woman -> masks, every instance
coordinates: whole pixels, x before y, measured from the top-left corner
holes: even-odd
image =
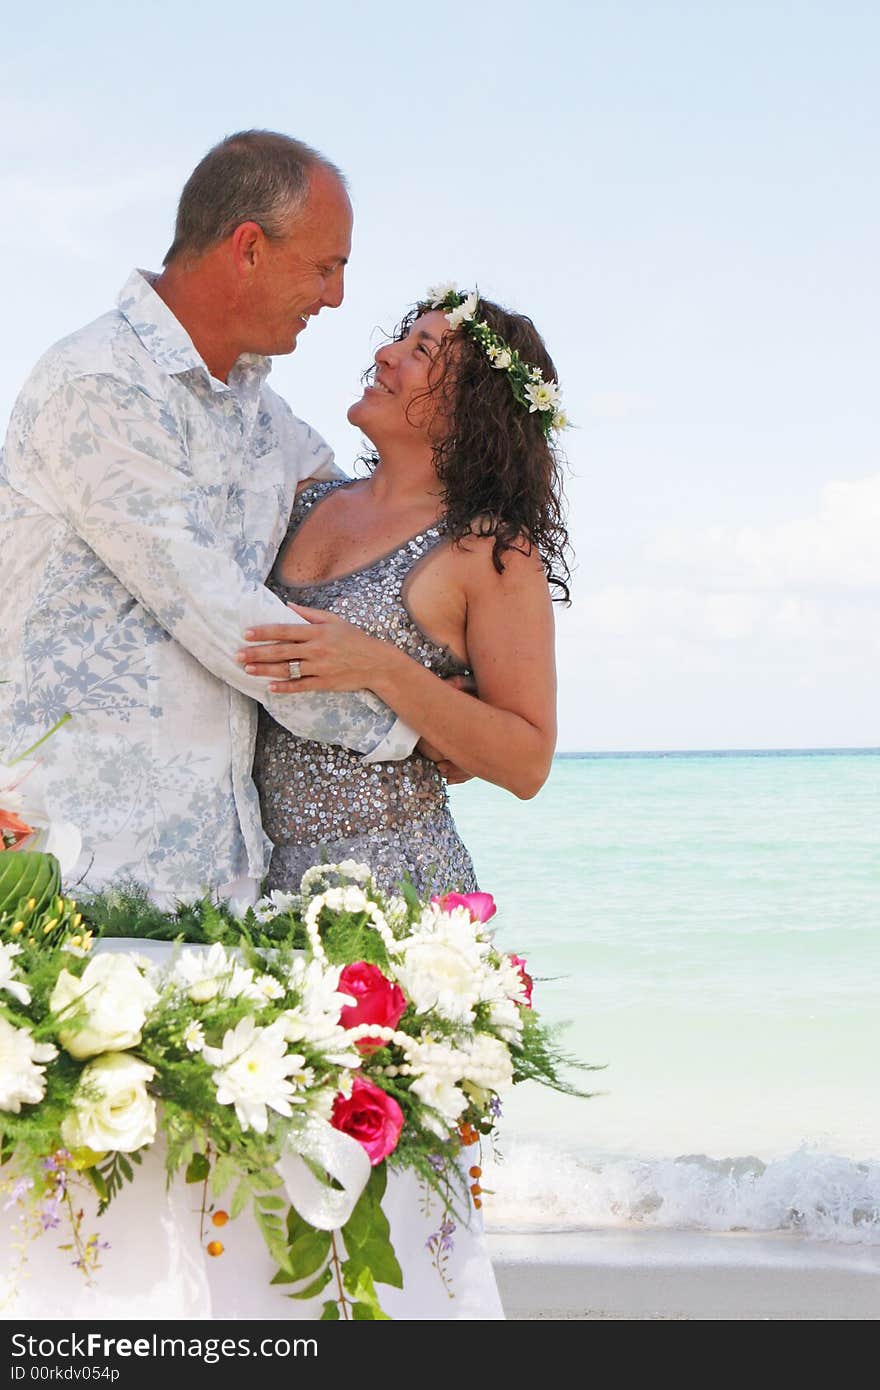
[[[275,845],[267,887],[296,890],[303,872],[320,859],[368,861],[379,886],[391,891],[407,876],[420,892],[475,889],[474,869],[449,812],[443,776],[459,769],[531,798],[547,778],[555,741],[555,688],[551,586],[567,601],[567,536],[563,525],[560,470],[551,434],[563,426],[553,365],[530,319],[444,286],[408,314],[394,339],[377,351],[370,382],[347,416],[374,444],[368,479],[302,484],[293,509],[290,530],[268,582],[309,624],[257,628],[245,636],[264,645],[238,654],[249,673],[271,677],[273,691],[371,690],[422,736],[416,752],[402,762],[367,764],[349,750],[297,738],[265,716],[260,723],[255,768],[266,830]],[[471,677],[477,700],[459,686]]]

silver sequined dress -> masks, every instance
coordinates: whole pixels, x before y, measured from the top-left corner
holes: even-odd
[[[364,765],[358,752],[294,736],[261,710],[254,770],[261,801],[263,826],[275,845],[266,888],[296,891],[305,870],[317,862],[353,859],[370,864],[378,886],[390,892],[408,875],[419,893],[473,890],[477,887],[470,855],[459,837],[449,808],[445,785],[434,764],[416,753],[401,761]],[[277,578],[287,546],[312,508],[346,481],[318,482],[301,491],[294,504],[288,534],[267,584],[282,599],[333,612],[376,637],[391,642],[444,678],[467,670],[446,648],[432,641],[415,622],[406,605],[405,584],[414,567],[438,545],[446,532],[442,520],[372,563],[343,576],[311,584],[285,585]]]

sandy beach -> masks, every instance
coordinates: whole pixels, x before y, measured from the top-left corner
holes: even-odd
[[[599,1231],[546,1233],[493,1233],[489,1240],[505,1310],[511,1320],[874,1320],[880,1317],[880,1248],[819,1242],[786,1233],[724,1233],[611,1229]]]

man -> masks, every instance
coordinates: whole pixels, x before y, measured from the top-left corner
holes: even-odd
[[[269,860],[251,771],[258,700],[279,722],[297,733],[359,750],[373,762],[409,754],[416,738],[372,694],[275,696],[234,662],[244,628],[294,617],[263,585],[283,536],[297,482],[307,476],[336,476],[330,449],[266,384],[270,355],[293,351],[311,316],[342,303],[344,270],[350,251],[352,216],[342,174],[316,151],[279,133],[249,131],[226,138],[200,162],[182,191],[174,240],[160,275],[134,271],[119,296],[117,308],[50,349],[34,369],[14,407],[0,473],[0,644],[4,653],[0,694],[0,744],[8,758],[40,737],[68,709],[73,719],[40,749],[49,813],[80,825],[86,849],[77,871],[92,888],[119,876],[141,880],[159,901],[208,889],[251,895]]]

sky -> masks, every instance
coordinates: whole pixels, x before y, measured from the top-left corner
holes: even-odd
[[[400,3],[181,3],[92,0],[83,8],[47,1],[5,15],[0,69],[0,249],[5,267],[0,355],[0,416],[4,422],[30,367],[49,344],[110,308],[132,266],[157,268],[170,242],[177,196],[193,165],[223,135],[252,126],[284,130],[318,147],[347,172],[355,208],[355,238],[344,306],[311,322],[293,356],[276,360],[271,384],[334,445],[342,467],[351,467],[361,441],[344,416],[377,343],[430,283],[452,278],[531,315],[550,348],[575,427],[567,433],[569,526],[577,559],[571,608],[557,611],[561,750],[878,746],[880,742],[880,464],[877,377],[880,85],[877,80],[880,9],[872,0],[674,3],[670,0]]]

